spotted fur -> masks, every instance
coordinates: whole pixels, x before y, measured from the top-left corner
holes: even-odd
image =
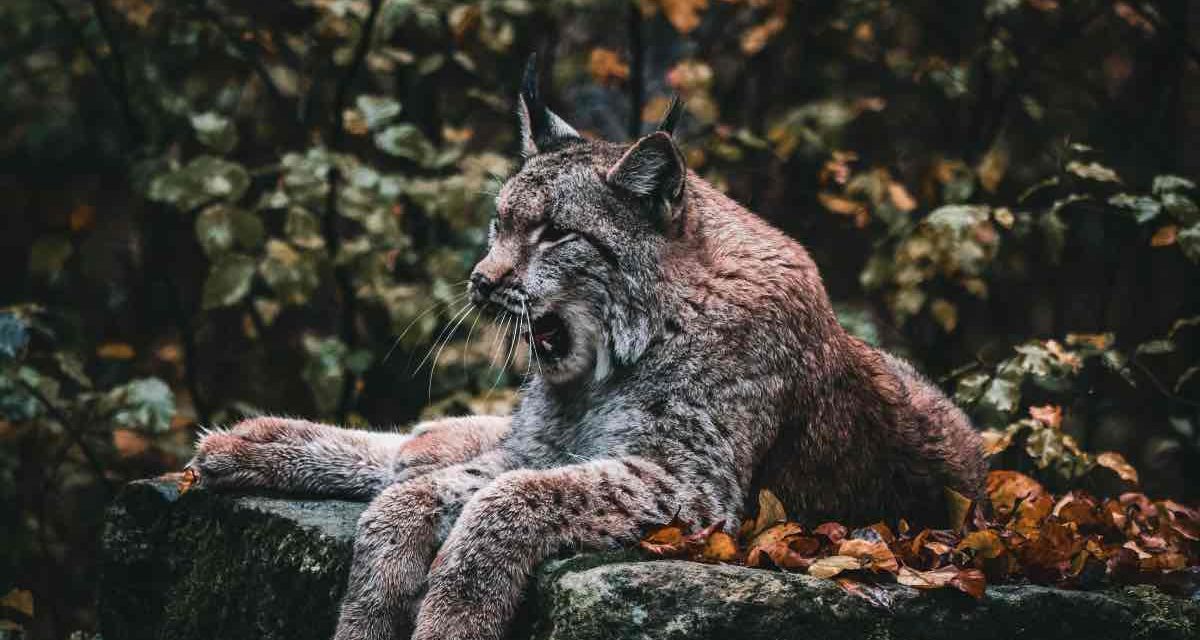
[[[504,637],[533,567],[556,552],[628,546],[651,526],[677,515],[698,525],[720,522],[733,531],[761,487],[771,488],[793,517],[812,526],[830,518],[854,525],[897,516],[934,525],[944,516],[943,487],[979,496],[985,471],[978,437],[961,411],[909,365],[850,336],[839,326],[814,263],[803,248],[687,170],[668,130],[657,132],[630,145],[584,140],[526,90],[520,103],[525,163],[500,191],[487,254],[471,279],[476,303],[536,318],[557,317],[567,329],[561,358],[536,359],[512,419],[473,418],[424,426],[416,436],[382,436],[293,421],[255,421],[203,438],[197,460],[203,481],[219,486],[262,486],[325,494],[376,495],[359,522],[351,577],[336,636],[340,640],[403,638],[495,640]]]

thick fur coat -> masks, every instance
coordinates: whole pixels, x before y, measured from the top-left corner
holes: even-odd
[[[986,474],[979,439],[960,410],[911,366],[848,335],[837,321],[815,265],[805,249],[688,171],[669,131],[678,115],[673,108],[663,129],[630,145],[586,140],[542,105],[528,77],[519,106],[525,161],[500,192],[487,253],[470,281],[475,303],[519,322],[533,356],[532,371],[512,418],[472,417],[422,424],[409,435],[367,433],[293,420],[260,417],[203,437],[193,464],[203,485],[372,498],[358,526],[351,577],[335,637],[346,640],[430,638],[502,639],[534,566],[558,552],[627,546],[675,515],[701,526],[720,521],[734,530],[760,487],[771,488],[795,519],[813,525],[832,518],[852,525],[902,516],[912,521],[935,523],[945,514],[944,487],[977,497]]]

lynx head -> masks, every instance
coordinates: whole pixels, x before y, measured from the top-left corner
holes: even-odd
[[[522,168],[501,187],[489,231],[488,252],[472,271],[470,286],[474,302],[495,312],[513,314],[535,355],[530,367],[552,385],[584,379],[604,380],[615,366],[631,364],[643,354],[655,330],[660,256],[665,245],[680,233],[686,169],[670,134],[681,111],[674,102],[658,131],[631,144],[622,145],[586,139],[543,104],[538,95],[533,57],[527,66],[517,108],[523,160]]]

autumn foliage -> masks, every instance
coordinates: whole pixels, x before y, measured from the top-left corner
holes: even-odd
[[[819,524],[790,522],[778,499],[767,489],[760,492],[757,518],[742,522],[735,538],[720,521],[690,534],[690,524],[677,519],[652,529],[639,545],[651,556],[736,564],[757,568],[804,573],[820,578],[833,579],[848,592],[878,602],[878,584],[896,583],[920,589],[954,589],[981,599],[988,584],[1029,582],[1079,590],[1121,584],[1154,584],[1169,592],[1190,595],[1200,584],[1200,511],[1171,500],[1153,501],[1142,493],[1131,492],[1103,500],[1078,490],[1055,497],[1034,479],[1017,471],[991,471],[987,483],[987,502],[977,504],[947,489],[950,521],[956,525],[948,529],[916,529],[901,519],[894,527],[882,521],[856,530],[834,521]]]

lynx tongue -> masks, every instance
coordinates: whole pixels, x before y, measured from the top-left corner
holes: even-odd
[[[543,355],[559,358],[566,354],[567,336],[566,328],[561,319],[554,314],[546,314],[532,324],[532,334],[533,346]]]

